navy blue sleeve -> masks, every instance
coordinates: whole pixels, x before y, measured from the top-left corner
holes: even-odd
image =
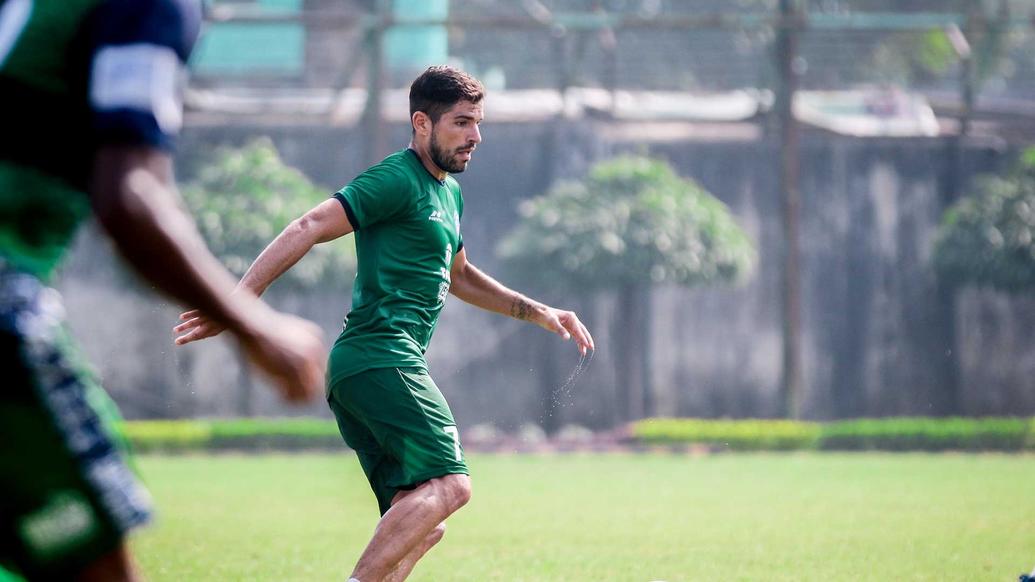
[[[201,7],[198,0],[105,0],[94,13],[89,41],[90,63],[88,98],[92,116],[91,123],[96,145],[118,144],[149,145],[171,150],[182,125],[183,113],[182,97],[186,75],[186,64],[198,34],[201,22]]]
[[[331,196],[340,202],[345,212],[347,219],[352,227],[353,231],[358,231],[358,221],[350,203],[342,194],[341,192],[336,192]]]

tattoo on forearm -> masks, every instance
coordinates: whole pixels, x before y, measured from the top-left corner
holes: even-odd
[[[520,320],[528,320],[531,316],[533,311],[533,307],[527,300],[522,297],[517,297],[512,304],[510,312],[511,316]]]

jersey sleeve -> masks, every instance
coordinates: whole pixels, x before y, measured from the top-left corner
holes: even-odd
[[[361,174],[341,190],[333,195],[341,203],[354,230],[359,230],[403,216],[413,202],[413,194],[408,191],[406,179],[399,170],[383,165],[379,165],[371,168]]]
[[[91,115],[91,124],[97,145],[121,144],[148,145],[170,150],[183,123],[183,92],[186,76],[186,64],[197,37],[201,21],[201,7],[198,0],[104,0],[92,17],[92,28],[88,41],[89,58],[88,99]]]

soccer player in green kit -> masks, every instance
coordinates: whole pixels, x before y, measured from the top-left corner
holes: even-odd
[[[130,531],[150,519],[150,498],[126,463],[118,428],[117,410],[81,362],[66,330],[60,298],[48,285],[79,224],[93,213],[133,268],[161,290],[184,303],[203,308],[237,337],[254,363],[271,373],[283,395],[292,401],[319,395],[323,382],[324,349],[316,325],[275,313],[252,296],[232,296],[234,279],[207,250],[176,196],[170,151],[182,122],[181,77],[201,21],[201,5],[195,0],[1,0],[0,5],[0,357],[3,379],[0,389],[0,580],[87,581],[121,582],[139,579],[124,540]]]
[[[444,536],[444,520],[468,501],[472,488],[457,428],[447,404],[429,374],[424,355],[447,293],[481,308],[531,322],[576,342],[582,354],[595,348],[590,333],[574,313],[543,305],[501,285],[468,262],[459,226],[464,207],[459,185],[451,175],[464,171],[481,139],[483,86],[470,75],[449,67],[431,67],[414,81],[409,92],[413,137],[409,148],[395,153],[367,170],[336,194],[292,223],[262,252],[239,283],[239,288],[257,296],[315,245],[355,232],[358,263],[352,306],[343,331],[331,351],[327,379],[327,398],[345,441],[356,453],[378,501],[382,518],[349,579],[364,582],[404,580],[421,557]],[[222,328],[197,310],[182,314],[185,322],[176,327],[180,345],[217,334]]]

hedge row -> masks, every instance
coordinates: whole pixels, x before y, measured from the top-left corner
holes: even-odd
[[[634,442],[647,445],[672,445],[695,444],[737,450],[798,450],[815,448],[822,426],[816,423],[782,420],[714,420],[692,419],[649,419],[634,423],[631,427],[630,436]]]
[[[929,419],[921,418],[891,418],[878,420],[870,419],[836,422],[825,426],[818,444],[820,448],[832,450],[925,450],[932,451],[955,450],[978,451],[1006,451],[1035,450],[1035,419],[995,418],[970,419],[962,418]]]
[[[981,451],[1035,451],[1035,418],[887,418],[853,420],[824,423],[778,420],[647,419],[630,425],[627,435],[630,444],[646,446],[703,446],[720,450],[749,451],[784,450]],[[136,450],[171,452],[200,450],[311,449],[342,450],[344,446],[334,421],[317,419],[242,419],[224,420],[133,421],[126,423],[124,431]]]
[[[818,423],[777,420],[709,420],[687,419],[649,419],[632,424],[629,435],[634,442],[647,445],[699,445],[732,450],[871,450],[894,451],[1035,451],[1035,418],[885,418],[881,419],[865,419]]]
[[[317,419],[237,419],[233,420],[180,420],[132,421],[125,423],[124,431],[136,451],[147,451],[177,452],[197,450],[310,449],[340,449],[344,447],[336,425],[333,421]]]

